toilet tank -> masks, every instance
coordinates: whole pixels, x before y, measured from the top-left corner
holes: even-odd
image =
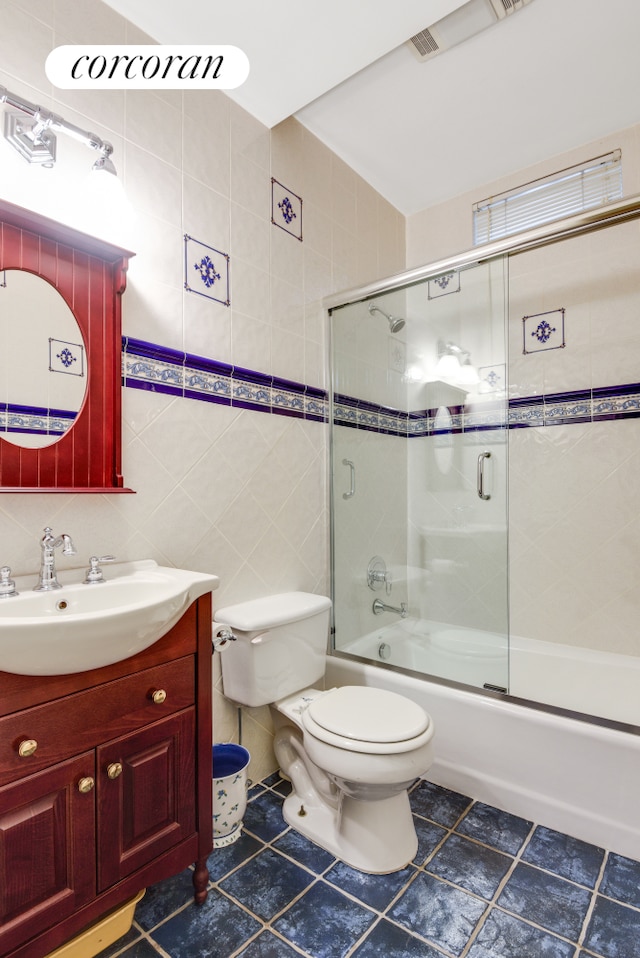
[[[328,597],[302,592],[290,592],[248,601],[219,609],[215,612],[214,633],[222,625],[230,627],[236,637],[221,653],[221,662],[224,696],[240,704],[253,707],[271,703],[312,685],[324,676],[331,602]]]

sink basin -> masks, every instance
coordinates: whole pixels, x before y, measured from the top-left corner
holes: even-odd
[[[26,675],[52,675],[86,671],[120,661],[147,648],[169,631],[196,598],[217,588],[219,580],[213,575],[160,566],[153,559],[104,565],[105,583],[87,585],[82,582],[86,569],[67,570],[57,575],[63,588],[49,592],[33,592],[37,576],[16,577],[16,586],[20,594],[0,600],[0,670]]]

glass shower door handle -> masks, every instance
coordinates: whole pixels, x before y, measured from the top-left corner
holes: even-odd
[[[355,467],[354,462],[345,458],[342,461],[343,465],[350,467],[350,485],[349,492],[343,494],[343,499],[347,500],[351,498],[355,495]]]
[[[483,500],[489,500],[492,496],[485,492],[485,487],[484,483],[485,479],[484,472],[484,466],[487,459],[491,458],[491,452],[485,451],[479,454],[477,462],[477,489],[478,497]]]

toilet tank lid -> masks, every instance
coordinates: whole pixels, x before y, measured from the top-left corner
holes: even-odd
[[[327,610],[331,607],[331,600],[325,596],[302,592],[288,592],[251,600],[218,609],[215,613],[215,621],[244,632],[262,631],[305,619]]]

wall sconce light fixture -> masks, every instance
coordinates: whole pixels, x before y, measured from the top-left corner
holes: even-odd
[[[0,86],[0,104],[5,104],[21,112],[5,112],[4,137],[24,159],[31,163],[39,164],[46,168],[53,168],[56,160],[56,133],[64,133],[83,143],[96,152],[98,156],[93,165],[93,170],[97,172],[104,171],[118,176],[111,157],[113,150],[112,145],[91,132],[85,131],[56,114],[50,112],[10,92],[4,87]]]
[[[436,373],[443,378],[452,380],[461,385],[473,385],[479,383],[479,377],[476,367],[472,365],[469,352],[451,342],[438,341],[438,360],[436,366]]]

